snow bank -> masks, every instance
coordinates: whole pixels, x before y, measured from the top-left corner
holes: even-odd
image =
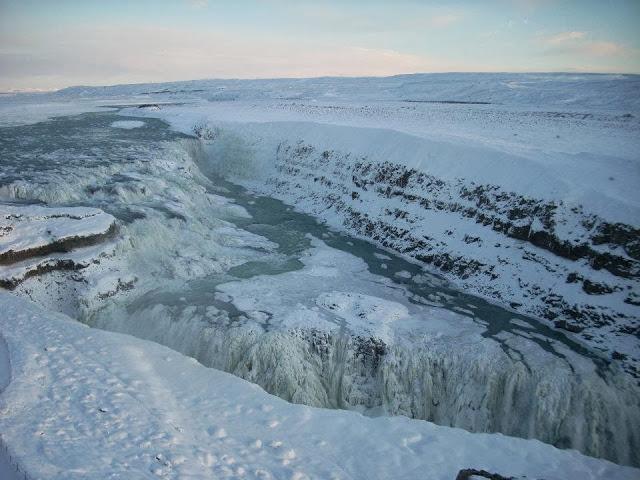
[[[388,163],[423,172],[446,181],[465,180],[468,184],[494,185],[506,192],[514,192],[522,196],[565,202],[571,207],[579,205],[590,213],[606,217],[609,221],[633,223],[640,218],[640,197],[635,186],[640,180],[639,158],[619,158],[612,144],[608,155],[595,155],[589,152],[550,151],[542,147],[547,139],[539,138],[543,145],[528,145],[526,150],[521,146],[503,145],[490,137],[481,142],[430,135],[428,130],[417,135],[397,129],[383,129],[366,126],[366,119],[358,126],[356,117],[343,125],[340,119],[328,119],[333,125],[326,125],[327,119],[319,117],[320,123],[305,121],[270,121],[252,122],[254,117],[260,118],[264,111],[245,112],[241,105],[236,112],[229,106],[221,107],[214,105],[198,107],[168,107],[159,112],[146,113],[166,120],[182,132],[191,133],[206,121],[211,132],[210,152],[223,170],[242,178],[253,178],[263,181],[273,172],[278,147],[283,144],[294,146],[302,143],[322,152],[340,152],[349,156],[348,162],[365,161],[372,164]],[[640,142],[634,140],[621,145],[640,147]],[[265,105],[268,114],[273,106]]]
[[[434,479],[452,479],[461,468],[485,469],[508,476],[555,478],[636,478],[639,471],[580,455],[576,452],[558,450],[540,442],[485,434],[476,434],[404,418],[368,418],[352,412],[322,410],[287,403],[236,377],[203,367],[165,347],[121,335],[89,329],[60,314],[52,314],[24,300],[0,292],[0,331],[6,343],[0,343],[0,358],[10,358],[12,379],[0,396],[2,438],[10,447],[10,453],[31,478],[54,479],[100,479],[116,476],[131,478],[210,478],[214,477],[273,478],[413,478],[426,475]]]

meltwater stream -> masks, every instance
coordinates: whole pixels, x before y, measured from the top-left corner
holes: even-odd
[[[640,397],[637,384],[596,354],[544,324],[458,290],[424,268],[365,242],[331,230],[279,201],[253,194],[225,179],[213,175],[212,161],[194,138],[171,131],[162,121],[144,118],[140,128],[124,129],[113,126],[116,120],[138,120],[109,111],[55,119],[33,125],[0,128],[0,200],[100,207],[120,220],[119,270],[135,280],[135,288],[118,295],[82,296],[53,305],[63,310],[73,303],[76,317],[91,325],[157,341],[193,357],[205,365],[235,373],[290,401],[323,407],[358,409],[370,415],[399,414],[474,431],[497,432],[539,440],[628,464],[640,465]],[[45,303],[46,299],[27,284],[16,291]]]

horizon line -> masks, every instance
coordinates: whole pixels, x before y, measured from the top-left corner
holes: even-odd
[[[162,81],[146,81],[125,83],[103,84],[75,84],[49,89],[31,88],[27,87],[23,89],[17,88],[6,90],[0,90],[0,95],[15,94],[23,94],[54,93],[73,88],[108,88],[120,86],[151,85],[208,81],[241,81],[294,80],[339,79],[379,79],[423,75],[449,75],[453,74],[470,75],[556,75],[610,75],[639,76],[640,72],[636,73],[629,72],[569,71],[563,70],[553,71],[457,71],[399,73],[391,75],[325,75],[313,76],[249,77],[209,77],[189,79]]]
[[[21,94],[55,93],[72,88],[107,88],[140,85],[160,85],[170,83],[179,83],[213,81],[238,81],[245,82],[265,80],[309,80],[332,79],[384,78],[405,77],[416,75],[450,75],[454,74],[463,75],[615,75],[638,76],[640,73],[624,72],[614,72],[551,70],[507,71],[463,71],[449,70],[451,71],[399,73],[392,75],[321,75],[309,77],[302,76],[280,77],[207,77],[178,80],[133,82],[127,83],[97,84],[82,84],[68,85],[63,87],[50,89],[32,88],[27,87],[23,89],[17,88],[6,90],[0,90],[0,95]]]

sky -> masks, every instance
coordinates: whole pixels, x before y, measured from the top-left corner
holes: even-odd
[[[378,76],[422,72],[471,71],[640,73],[640,0],[454,0],[448,1],[388,0],[89,0],[0,0],[0,91],[21,90],[49,90],[74,85],[103,85],[213,78],[257,78],[339,76]]]

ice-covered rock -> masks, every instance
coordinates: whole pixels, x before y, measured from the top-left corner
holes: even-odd
[[[0,204],[0,286],[12,289],[28,277],[56,270],[79,270],[86,267],[108,251],[114,246],[108,241],[116,232],[116,221],[114,217],[98,209],[82,207],[55,208],[36,205],[16,205]]]
[[[0,263],[7,264],[31,257],[57,252],[65,252],[77,247],[99,242],[115,231],[116,226],[114,217],[98,209],[81,207],[61,208],[52,208],[36,205],[23,206],[2,204],[0,208]]]

